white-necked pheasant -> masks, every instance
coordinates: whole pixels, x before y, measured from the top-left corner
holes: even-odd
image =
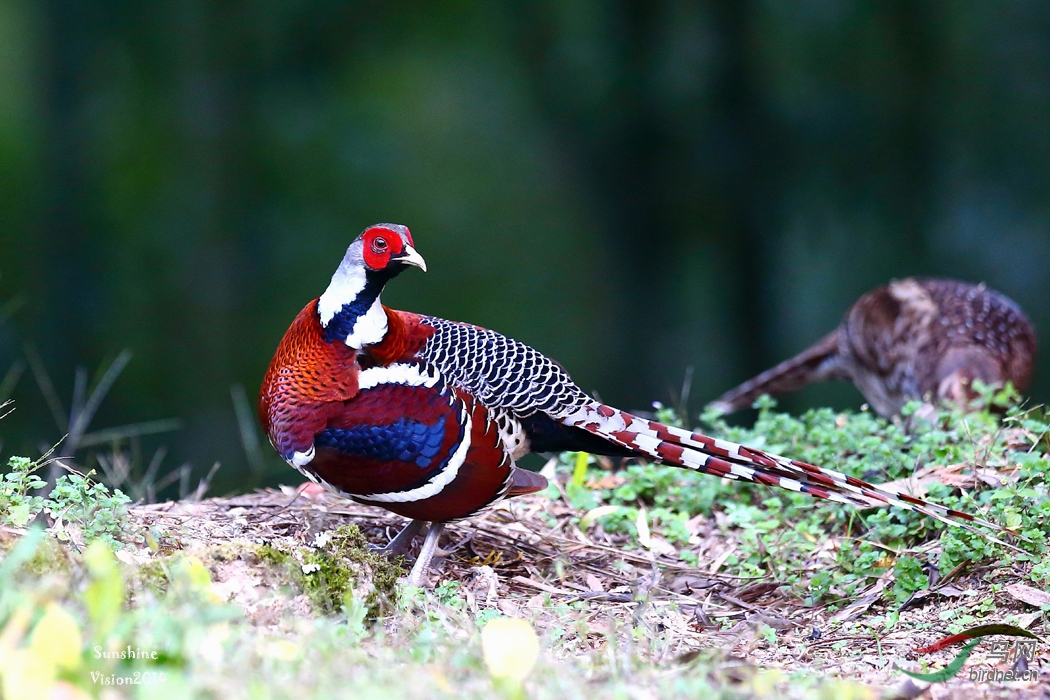
[[[413,519],[386,549],[402,552],[426,522],[432,523],[408,581],[418,585],[435,549],[444,522],[468,517],[501,498],[539,491],[547,485],[543,477],[515,466],[515,460],[527,452],[583,451],[614,456],[632,456],[708,474],[769,485],[854,505],[891,504],[939,518],[990,524],[963,513],[874,486],[844,474],[638,417],[598,402],[579,388],[560,365],[528,346],[485,328],[391,309],[381,305],[380,294],[387,283],[410,266],[426,269],[406,226],[383,223],[366,229],[349,247],[325,292],[303,308],[282,339],[262,384],[259,407],[261,421],[276,451],[307,478],[363,502]]]
[[[806,350],[723,394],[711,404],[726,414],[750,406],[761,394],[780,395],[810,383],[833,379],[852,381],[875,411],[884,416],[895,415],[910,400],[950,401],[965,410],[976,395],[969,386],[974,379],[1002,387],[1008,380],[1021,393],[1030,383],[1037,343],[1032,325],[1015,301],[987,287],[949,279],[908,278],[868,291],[851,307],[838,328]]]

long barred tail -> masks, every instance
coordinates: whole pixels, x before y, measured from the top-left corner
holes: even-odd
[[[562,423],[583,429],[633,451],[653,461],[716,476],[778,487],[853,506],[868,507],[887,504],[918,512],[948,524],[964,528],[1014,550],[1023,551],[969,525],[976,524],[1001,532],[1011,532],[1002,527],[969,514],[923,500],[902,492],[883,488],[833,470],[786,458],[756,449],[641,418],[598,402],[577,409],[559,419]]]

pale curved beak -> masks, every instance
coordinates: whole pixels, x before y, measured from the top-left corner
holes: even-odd
[[[427,272],[427,267],[424,259],[410,244],[405,244],[402,254],[396,257],[398,261],[404,264],[411,265],[419,267],[422,271]]]

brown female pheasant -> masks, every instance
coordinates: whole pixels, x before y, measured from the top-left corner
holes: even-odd
[[[831,379],[852,380],[875,411],[884,416],[895,415],[908,400],[947,400],[965,408],[975,396],[969,386],[974,379],[1000,386],[1009,381],[1022,393],[1030,383],[1036,349],[1035,331],[1020,307],[1004,295],[987,287],[948,279],[908,278],[877,288],[863,295],[849,310],[839,327],[808,349],[728,391],[711,404],[726,414],[750,406],[761,394],[781,395],[810,383]]]

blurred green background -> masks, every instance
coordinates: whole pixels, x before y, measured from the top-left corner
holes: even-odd
[[[371,222],[408,224],[431,272],[404,274],[383,297],[389,305],[485,325],[527,342],[561,361],[585,388],[626,409],[674,401],[692,367],[691,412],[740,381],[818,340],[865,289],[911,273],[985,281],[1018,301],[1042,331],[1050,322],[1050,4],[1043,0],[968,1],[724,0],[416,1],[0,0],[0,301],[8,302],[0,332],[0,374],[38,355],[65,410],[88,393],[77,387],[76,366],[86,366],[90,380],[125,348],[135,353],[92,422],[92,429],[167,418],[180,418],[182,428],[121,443],[141,469],[163,447],[162,473],[186,463],[200,476],[218,460],[217,492],[298,479],[263,444],[264,461],[249,470],[230,388],[243,385],[252,404],[270,355],[294,314],[325,287],[347,244]],[[63,435],[36,375],[26,370],[12,387],[18,410],[0,423],[4,453],[34,454]],[[861,396],[850,386],[824,385],[785,399],[782,406],[860,406]],[[1031,394],[1041,402],[1050,386],[1050,354],[1044,353]]]

